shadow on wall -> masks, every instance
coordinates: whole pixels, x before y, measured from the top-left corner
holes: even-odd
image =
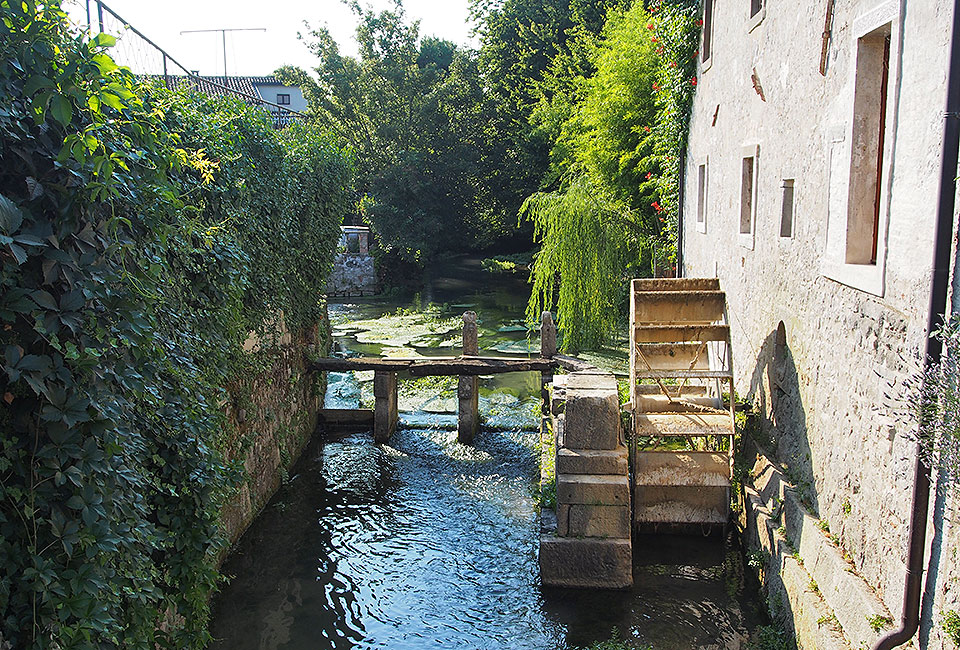
[[[766,337],[757,355],[757,362],[752,373],[747,399],[758,408],[760,423],[760,442],[767,452],[775,454],[776,460],[787,465],[786,476],[795,485],[801,499],[814,514],[819,516],[819,505],[811,458],[811,452],[807,432],[807,420],[799,389],[799,378],[794,358],[788,343],[785,325],[781,320],[776,329]]]

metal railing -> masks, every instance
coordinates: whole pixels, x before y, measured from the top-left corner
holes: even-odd
[[[136,75],[147,78],[162,79],[165,86],[171,89],[182,87],[185,81],[193,85],[198,91],[213,94],[234,96],[251,105],[261,108],[270,114],[275,128],[283,128],[297,121],[306,119],[306,115],[282,105],[266,100],[259,96],[222,83],[215,78],[199,76],[196,72],[189,69],[100,0],[86,0],[87,29],[92,33],[104,33],[116,37],[116,43],[109,52],[112,58],[120,65],[127,67]]]

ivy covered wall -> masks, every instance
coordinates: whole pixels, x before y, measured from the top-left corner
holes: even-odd
[[[0,0],[0,445],[0,644],[20,648],[197,648],[207,643],[208,600],[219,579],[214,565],[224,543],[222,510],[247,479],[234,445],[243,437],[229,408],[238,394],[226,388],[276,366],[279,356],[243,350],[251,331],[266,338],[276,327],[269,315],[282,313],[289,333],[308,331],[323,317],[320,291],[334,254],[341,216],[350,209],[352,160],[332,138],[306,125],[274,132],[263,114],[242,104],[150,86],[115,64],[108,55],[113,39],[103,34],[90,39],[72,32],[57,1]]]

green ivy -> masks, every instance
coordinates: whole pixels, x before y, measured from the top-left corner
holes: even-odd
[[[251,330],[266,336],[282,317],[291,330],[318,320],[323,281],[332,261],[341,216],[349,209],[352,162],[332,139],[306,125],[275,133],[262,112],[235,102],[186,93],[175,94],[137,79],[107,55],[114,39],[104,34],[91,39],[72,32],[58,1],[0,0],[0,429],[0,642],[19,648],[200,648],[207,642],[208,602],[218,580],[214,560],[223,541],[218,519],[223,500],[241,473],[223,460],[225,389],[231,379],[249,372],[258,359],[241,347]]]

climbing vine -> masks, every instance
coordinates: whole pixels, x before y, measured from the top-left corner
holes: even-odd
[[[541,310],[557,308],[564,350],[596,347],[614,332],[621,315],[628,280],[632,275],[669,274],[675,271],[679,208],[680,175],[692,99],[696,86],[696,51],[701,23],[697,17],[698,3],[691,0],[659,0],[646,7],[639,2],[626,12],[611,11],[600,41],[586,44],[579,49],[592,52],[595,71],[590,76],[552,85],[571,89],[569,95],[542,102],[533,118],[549,125],[567,111],[553,150],[555,172],[561,178],[559,190],[530,196],[520,213],[535,222],[535,240],[542,245],[531,272],[534,286],[527,317],[538,321]]]
[[[307,126],[274,133],[263,114],[239,103],[153,87],[111,61],[109,36],[86,37],[72,32],[58,1],[0,0],[0,431],[0,648],[198,648],[205,645],[209,598],[218,580],[213,561],[222,541],[217,521],[222,501],[240,474],[221,455],[223,386],[254,362],[241,346],[250,331],[267,332],[280,311],[291,329],[317,320],[323,278],[332,260],[340,217],[349,207],[351,163],[334,141]]]

